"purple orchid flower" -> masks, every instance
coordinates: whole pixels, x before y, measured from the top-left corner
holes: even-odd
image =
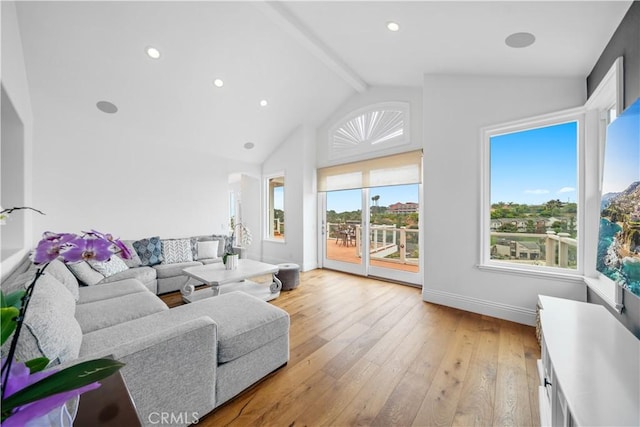
[[[68,233],[57,234],[59,233],[45,232],[42,239],[38,244],[34,251],[33,260],[34,264],[41,264],[49,262],[59,257],[61,253],[65,248],[68,243],[78,237],[74,234]]]
[[[65,262],[73,263],[74,262],[91,260],[100,261],[107,261],[113,254],[112,248],[113,244],[106,240],[98,238],[92,238],[86,239],[78,237],[67,244],[61,254]]]
[[[119,238],[115,238],[112,234],[99,232],[93,228],[90,232],[83,232],[87,235],[94,236],[98,238],[104,239],[112,243],[116,248],[120,255],[123,259],[131,259],[133,255],[131,251]]]
[[[61,406],[68,400],[77,396],[83,393],[100,387],[100,383],[96,382],[76,389],[52,395],[42,399],[19,407],[14,410],[13,414],[2,422],[2,427],[17,427],[24,426],[29,420],[46,415],[52,410]],[[31,374],[29,368],[23,364],[18,362],[14,362],[11,367],[8,379],[5,385],[5,396],[8,397],[22,389],[43,379],[57,372],[56,370]],[[5,360],[2,361],[4,366]]]

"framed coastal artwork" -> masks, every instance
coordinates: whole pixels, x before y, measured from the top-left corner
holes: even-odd
[[[607,131],[604,161],[599,235],[597,257],[597,270],[630,292],[640,297],[640,97],[607,127]]]

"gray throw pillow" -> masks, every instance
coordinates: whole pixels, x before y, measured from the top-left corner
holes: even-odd
[[[97,284],[104,280],[105,276],[100,273],[92,268],[87,262],[83,261],[76,263],[67,265],[78,280],[88,286],[92,286]]]
[[[141,266],[142,262],[133,245],[134,240],[121,241],[128,248],[131,253],[131,258],[127,259],[123,258],[119,253],[118,255],[125,263],[129,268],[133,268]]]
[[[47,266],[45,270],[45,274],[49,274],[56,278],[60,282],[67,288],[74,298],[75,301],[78,301],[79,297],[79,284],[77,279],[71,271],[67,267],[62,261],[57,259],[50,262]]]
[[[28,360],[38,357],[46,357],[54,364],[72,360],[78,357],[82,339],[82,331],[74,316],[76,304],[72,296],[67,290],[64,285],[51,275],[45,274],[37,280],[25,317],[24,323],[17,346],[15,355],[18,360]],[[2,349],[5,353],[11,340],[7,340]]]

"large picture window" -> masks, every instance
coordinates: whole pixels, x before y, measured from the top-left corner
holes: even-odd
[[[268,177],[266,180],[267,194],[267,227],[266,227],[268,239],[282,240],[283,241],[285,237],[285,218],[284,203],[285,181],[284,174],[277,174],[279,175]]]
[[[576,272],[580,271],[579,228],[580,197],[578,175],[581,128],[580,114],[561,114],[525,122],[485,130],[484,217],[483,260],[485,264],[531,270]]]

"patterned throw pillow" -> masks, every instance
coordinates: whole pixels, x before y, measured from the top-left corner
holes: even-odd
[[[143,239],[133,242],[133,246],[139,257],[143,266],[151,266],[162,263],[163,259],[162,248],[159,236],[152,237]]]
[[[106,277],[109,277],[116,274],[129,269],[129,268],[125,263],[120,257],[113,255],[109,260],[101,262],[99,261],[89,260],[88,262],[91,266],[94,269]]]
[[[170,264],[184,262],[189,262],[193,261],[193,257],[192,252],[190,239],[179,239],[175,240],[162,240],[162,252],[163,258],[162,264]]]

